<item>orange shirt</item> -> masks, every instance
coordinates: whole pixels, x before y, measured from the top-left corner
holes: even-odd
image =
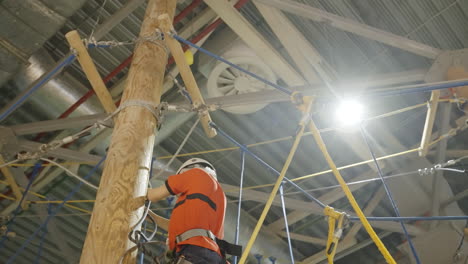
[[[177,249],[176,246],[176,237],[188,230],[198,228],[209,230],[219,239],[223,239],[224,235],[224,222],[226,203],[226,198],[222,189],[218,182],[203,170],[198,168],[194,168],[180,174],[170,176],[166,182],[166,186],[169,192],[173,195],[180,195],[173,210],[169,223],[168,237],[169,241],[169,249],[178,251],[180,245],[189,244],[203,247],[220,253],[219,248],[216,242],[207,237],[194,237],[179,243]]]

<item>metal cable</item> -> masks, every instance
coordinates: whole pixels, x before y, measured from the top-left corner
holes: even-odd
[[[282,182],[279,189],[280,196],[281,200],[281,204],[282,208],[283,216],[285,224],[285,228],[287,237],[287,239],[289,250],[291,260],[291,264],[295,264],[293,251],[292,244],[290,234],[288,221],[287,216],[286,207],[284,197],[284,192],[283,188],[284,182]]]
[[[95,190],[98,190],[98,187],[80,177],[76,174],[71,171],[65,167],[54,161],[46,158],[40,158],[41,160],[54,164],[65,171],[66,173],[74,178],[90,187]]]
[[[243,186],[243,182],[245,170],[245,152],[241,150],[241,170],[240,174],[239,193],[238,201],[237,216],[236,226],[235,237],[235,244],[238,244],[239,240],[240,224],[240,219],[242,202]],[[233,256],[233,264],[237,264],[238,257],[237,256]]]
[[[156,174],[154,178],[158,178],[161,174],[167,170],[178,155],[191,135],[196,127],[200,120],[198,117],[197,119],[190,129],[181,143],[175,153],[164,167]]]
[[[361,133],[362,135],[374,162],[375,165],[378,171],[378,174],[381,180],[386,193],[390,201],[395,213],[397,217],[400,217],[400,213],[397,205],[388,186],[386,182],[379,164],[378,163],[370,142],[367,135],[365,130],[363,124],[360,125]],[[421,264],[421,262],[418,255],[413,243],[404,223],[405,222],[400,222],[401,225],[412,252],[415,258],[417,264]]]

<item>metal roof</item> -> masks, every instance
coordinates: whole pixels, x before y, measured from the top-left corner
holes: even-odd
[[[459,49],[468,47],[468,31],[464,28],[468,21],[468,1],[423,0],[403,1],[394,0],[364,1],[341,0],[335,1],[304,0],[299,2],[403,36],[440,49]],[[430,68],[431,60],[349,33],[289,13],[285,14],[338,73],[342,82],[352,77]],[[236,115],[221,110],[212,114],[213,121],[244,145],[271,139],[295,135],[299,115],[290,103],[274,103],[255,113],[243,115]],[[125,4],[125,0],[108,0],[102,8],[102,1],[88,0],[44,46],[48,53],[57,61],[70,51],[63,34],[77,28],[82,35],[89,35],[96,22],[97,16],[102,22]],[[409,148],[419,142],[425,116],[423,110],[415,110],[410,112],[371,123],[368,128],[374,139],[383,148],[376,150],[381,155],[403,150],[396,149],[382,138],[379,131],[387,130],[401,141],[402,145]],[[54,220],[66,241],[53,241],[47,236],[41,261],[45,263],[64,263],[64,257],[57,251],[55,243],[66,243],[75,251],[77,262],[87,229],[89,215],[69,208],[63,208]],[[42,221],[38,216],[48,212],[43,205],[31,205],[31,209],[19,215],[13,227],[18,236],[8,241],[0,254],[0,261],[5,262]],[[307,136],[303,140],[287,176],[293,178],[324,170],[328,168],[311,137]],[[239,184],[240,155],[238,150],[234,150],[201,155],[216,165],[221,182],[233,185]],[[325,133],[323,137],[338,165],[345,165],[362,160],[347,143],[348,134],[343,131]],[[93,49],[91,54],[102,76],[106,75],[132,53],[133,45],[105,49]],[[105,36],[103,40],[129,41],[137,37],[146,4],[138,8]],[[403,107],[424,102],[429,95],[418,94],[391,98],[376,102],[368,99],[370,115],[376,115]],[[287,155],[292,141],[287,141],[254,147],[253,151],[279,171]],[[250,23],[288,59],[287,53],[252,3],[248,3],[240,10]],[[222,137],[207,139],[199,126],[181,152],[187,153],[233,146]],[[291,225],[291,231],[316,237],[327,237],[327,223],[323,216],[311,215]],[[191,118],[155,148],[155,157],[175,152],[195,120]],[[245,187],[273,183],[276,176],[247,157]],[[56,118],[60,113],[53,116],[41,114],[42,108],[27,103],[11,116],[6,124],[22,123],[39,120]],[[76,180],[63,174],[41,191],[50,199],[63,199],[76,184]],[[378,263],[383,260],[376,248],[371,246],[340,259],[337,263]],[[328,174],[299,182],[302,188],[309,189],[336,184],[335,179]],[[322,128],[334,126],[326,112],[333,110],[333,105],[327,101],[318,103],[317,109],[323,114],[317,115],[318,125]],[[36,237],[14,263],[33,263],[37,255],[39,241]],[[299,255],[306,257],[321,251],[323,247],[293,240],[293,245]],[[11,81],[1,88],[0,106],[3,106],[20,92],[17,86]],[[379,183],[370,183],[355,193],[360,205],[366,205]],[[66,72],[81,82],[84,87],[90,87],[77,62],[66,69]],[[244,203],[244,210],[255,218],[259,216],[263,207],[261,203],[249,201]],[[384,237],[384,243],[394,251],[404,238],[397,233]],[[342,171],[347,181],[368,170],[367,165]],[[78,200],[94,199],[96,193],[85,186],[72,198]],[[281,207],[274,207],[267,216],[266,224],[272,223],[282,217]],[[393,210],[384,202],[374,214],[381,215],[393,215]],[[352,210],[344,197],[330,204],[344,210]],[[385,173],[399,172],[399,159],[385,169]],[[181,100],[180,95],[174,90],[165,95],[164,100]],[[466,188],[468,182],[451,178],[451,185]],[[369,237],[362,230],[358,235],[358,241],[365,241]],[[108,88],[125,75],[125,70],[108,84]],[[191,1],[179,1],[178,10],[184,9]],[[462,142],[466,132],[449,143],[456,144]],[[83,164],[79,172],[83,176],[91,168]],[[92,210],[92,203],[81,203],[80,208]],[[90,178],[95,185],[99,184],[99,173]],[[288,197],[306,201],[303,195],[295,194]],[[0,203],[1,210],[11,203],[3,199]],[[316,191],[312,194],[318,197],[329,191]],[[195,10],[194,15],[206,8],[204,4]],[[176,28],[190,21],[191,15]],[[268,192],[271,188],[265,187],[257,190]],[[295,190],[288,186],[284,192],[291,192]],[[50,95],[50,103],[57,99]],[[462,209],[467,209],[465,200]]]

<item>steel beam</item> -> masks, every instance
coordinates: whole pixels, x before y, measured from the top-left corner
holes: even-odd
[[[98,121],[104,119],[108,114],[95,114],[91,115],[76,117],[61,119],[44,121],[34,122],[23,124],[11,126],[9,127],[17,136],[22,135],[34,134],[53,131],[75,128],[81,128],[86,127],[92,125]]]
[[[434,59],[438,56],[441,50],[432,47],[410,39],[382,30],[370,26],[356,21],[332,14],[312,6],[289,0],[255,0],[255,1],[278,8],[282,10],[314,21],[321,22],[336,28],[368,38],[397,48],[405,50],[418,55],[429,58]]]
[[[49,156],[61,159],[74,161],[91,162],[98,162],[102,157],[77,151],[67,149],[63,148],[60,148],[47,152],[47,156]],[[21,150],[33,152],[38,151],[40,146],[43,144],[26,140],[19,140],[19,147]]]
[[[145,2],[145,0],[129,0],[119,9],[106,20],[101,24],[98,27],[93,33],[93,37],[98,40],[101,39],[117,25],[124,19],[128,17],[132,12]]]
[[[321,56],[317,50],[310,44],[298,30],[282,12],[275,8],[254,1],[254,3],[268,24],[280,41],[297,66],[302,75],[308,83],[319,83],[321,78],[329,82],[335,79],[335,73],[325,60]],[[318,72],[320,77],[318,77],[316,72]],[[307,57],[303,55],[307,53]],[[333,74],[333,77],[328,75]]]
[[[291,86],[304,85],[304,80],[286,61],[263,37],[228,1],[212,0],[205,0],[205,3],[218,14],[223,21],[258,55],[265,63],[271,67],[276,74],[284,80],[287,84]]]

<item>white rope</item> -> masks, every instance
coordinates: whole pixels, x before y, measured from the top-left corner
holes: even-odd
[[[13,164],[20,161],[20,159],[17,159],[9,162],[3,163],[5,164],[0,164],[0,168],[2,168],[11,165],[9,164]]]
[[[96,190],[98,190],[98,187],[87,181],[83,179],[76,174],[72,172],[65,167],[54,161],[46,158],[39,158],[42,160],[47,162],[52,163],[64,170],[67,174],[73,177],[83,183],[92,188]]]
[[[180,152],[185,144],[196,127],[200,120],[199,117],[192,126],[175,153],[168,162],[158,173],[154,178],[158,178],[163,172],[167,170]]]

